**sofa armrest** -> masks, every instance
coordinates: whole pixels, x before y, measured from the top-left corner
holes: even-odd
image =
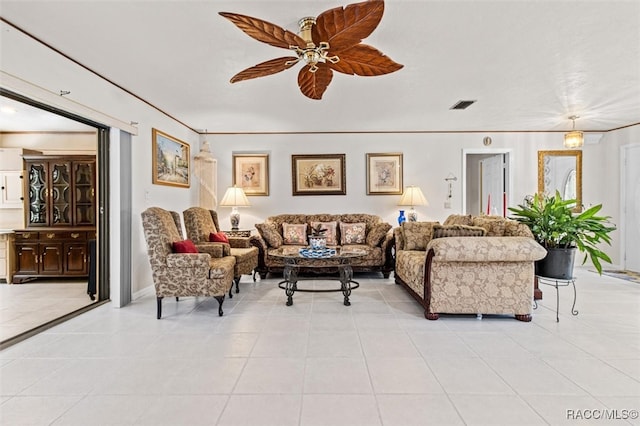
[[[395,237],[393,231],[389,231],[385,236],[381,243],[382,254],[383,258],[383,265],[391,270],[395,269],[395,258],[396,242]]]
[[[208,270],[209,268],[211,256],[205,253],[191,253],[187,254],[183,253],[174,253],[167,255],[167,267],[172,268],[201,268]]]
[[[204,253],[209,254],[213,258],[219,258],[230,255],[230,248],[229,244],[220,242],[204,242],[200,243],[195,243],[196,247],[200,253]]]
[[[402,229],[401,227],[395,227],[394,229],[393,227],[393,231],[395,242],[395,249],[398,250],[404,250],[404,240],[403,236]]]
[[[532,261],[540,260],[546,256],[546,250],[533,239],[526,237],[447,237],[430,240],[426,252],[433,251],[433,261],[438,262],[509,262]]]
[[[266,266],[266,255],[268,246],[265,240],[259,235],[252,235],[249,239],[251,246],[258,247],[258,270],[265,270]]]

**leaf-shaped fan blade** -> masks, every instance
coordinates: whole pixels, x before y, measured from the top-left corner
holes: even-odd
[[[282,57],[266,61],[246,69],[233,76],[230,81],[231,83],[265,76],[277,73],[285,70],[291,67],[297,63],[298,59],[297,57]]]
[[[260,19],[239,14],[224,12],[219,12],[219,14],[229,20],[249,36],[257,40],[268,44],[277,47],[288,49],[292,46],[305,47],[306,45],[305,41],[298,35],[282,28],[276,25]]]
[[[332,53],[346,49],[358,44],[365,38],[369,36],[378,25],[382,17],[384,10],[384,1],[380,0],[372,0],[348,5],[345,8],[339,7],[325,11],[317,17],[316,22],[312,29],[312,39],[317,46],[321,42],[328,42]]]
[[[336,71],[347,74],[365,76],[376,76],[391,73],[403,68],[403,65],[395,62],[374,47],[364,44],[359,44],[349,49],[340,52],[339,56],[340,60],[336,63],[327,63],[331,68]]]
[[[322,63],[317,64],[318,69],[314,72],[311,72],[309,65],[304,66],[300,71],[298,75],[298,84],[301,91],[304,95],[312,99],[319,100],[321,99],[323,94],[332,80],[333,72],[326,64]]]

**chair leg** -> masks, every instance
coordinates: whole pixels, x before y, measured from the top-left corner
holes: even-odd
[[[229,290],[229,294],[228,292],[229,298],[233,298],[233,285],[232,285]]]
[[[236,291],[236,293],[239,293],[239,283],[241,279],[241,276],[238,276],[238,277],[234,279]]]
[[[225,297],[224,295],[222,296],[215,296],[215,298],[219,303],[219,311],[218,309],[219,316],[222,316],[223,314],[222,305],[224,301]]]
[[[176,297],[176,302],[180,301],[179,300],[179,297]]]
[[[163,297],[157,297],[157,319],[161,319],[162,311],[162,301]]]

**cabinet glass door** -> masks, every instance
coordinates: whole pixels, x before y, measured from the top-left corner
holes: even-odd
[[[27,215],[27,221],[29,226],[44,226],[48,225],[47,198],[47,167],[46,163],[28,164],[29,194],[29,209]]]
[[[94,178],[94,167],[95,163],[91,162],[74,163],[74,176],[75,198],[75,225],[79,226],[88,225],[95,225],[95,201]]]
[[[52,208],[51,215],[51,225],[60,225],[71,224],[71,172],[69,163],[63,162],[50,162],[51,182],[51,204]]]

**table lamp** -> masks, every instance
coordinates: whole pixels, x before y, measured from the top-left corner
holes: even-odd
[[[408,214],[408,219],[411,223],[417,221],[417,214],[414,209],[414,206],[427,206],[428,202],[424,195],[419,187],[415,186],[408,186],[401,197],[400,201],[398,205],[401,206],[410,206],[411,208]]]
[[[221,202],[220,201],[220,206],[227,207],[232,207],[230,218],[232,230],[239,230],[240,215],[237,208],[240,207],[250,206],[249,201],[244,192],[242,188],[234,186],[227,189]]]

